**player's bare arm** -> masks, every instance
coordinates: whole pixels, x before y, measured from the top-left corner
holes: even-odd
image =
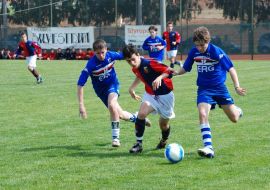
[[[238,95],[245,96],[246,94],[246,89],[241,87],[240,88],[240,84],[239,82],[237,73],[234,67],[232,67],[229,71],[230,75],[234,85],[235,90]]]
[[[140,82],[140,80],[137,76],[131,85],[129,89],[129,92],[132,98],[138,101],[142,100],[141,99],[141,97],[135,93],[135,89],[138,85]]]
[[[88,118],[87,117],[87,113],[84,105],[84,96],[83,87],[78,85],[77,92],[78,99],[79,103],[79,116],[84,119]]]

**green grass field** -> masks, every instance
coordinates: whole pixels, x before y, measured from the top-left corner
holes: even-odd
[[[86,61],[54,61],[50,62],[38,61],[38,68],[46,79],[42,85],[37,85],[34,79],[26,69],[24,61],[8,61],[0,60],[0,67],[0,189],[102,189],[106,190],[113,189],[168,190],[179,189],[206,189],[210,190],[227,189],[263,190],[270,189],[270,94],[270,65],[269,61],[234,61],[241,85],[248,89],[248,96],[240,97],[234,92],[232,82],[228,75],[227,84],[236,103],[244,112],[244,117],[236,124],[231,123],[219,108],[210,113],[210,120],[216,157],[212,160],[200,158],[197,154],[197,149],[202,147],[201,136],[199,130],[196,103],[196,68],[192,72],[183,76],[174,78],[176,103],[175,108],[176,118],[171,121],[172,129],[170,143],[176,142],[182,144],[185,150],[185,157],[183,161],[177,164],[170,164],[164,157],[163,150],[154,150],[160,136],[160,131],[157,125],[158,117],[154,115],[149,115],[154,127],[146,129],[144,139],[144,150],[142,154],[136,155],[130,155],[128,151],[135,141],[133,124],[126,122],[121,122],[121,147],[116,149],[111,147],[111,133],[109,117],[109,113],[93,92],[90,79],[85,88],[85,101],[89,118],[82,121],[78,116],[78,106],[76,94],[78,77]],[[121,95],[119,101],[123,108],[133,112],[137,111],[140,104],[129,97],[128,88],[134,77],[125,61],[115,64],[121,84]],[[144,92],[142,85],[137,90],[138,95]]]

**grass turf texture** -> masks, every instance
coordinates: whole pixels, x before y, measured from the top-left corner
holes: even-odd
[[[46,80],[43,84],[37,85],[34,79],[26,69],[24,61],[8,61],[0,60],[0,116],[0,189],[144,189],[199,189],[203,187],[209,189],[270,189],[270,168],[269,164],[270,152],[270,114],[269,110],[270,74],[270,66],[269,61],[234,61],[241,85],[247,89],[249,94],[245,97],[241,97],[235,94],[231,80],[228,75],[227,84],[235,101],[244,111],[244,117],[236,124],[231,123],[220,108],[210,112],[210,120],[216,157],[212,160],[200,158],[196,152],[202,145],[198,124],[198,116],[196,106],[196,67],[191,73],[174,78],[175,94],[176,101],[175,108],[176,118],[171,121],[172,129],[169,143],[181,143],[185,150],[185,157],[183,161],[177,164],[170,164],[164,157],[163,150],[153,150],[159,141],[160,130],[157,125],[158,117],[154,115],[149,116],[153,124],[153,128],[146,128],[144,139],[144,150],[142,154],[132,155],[127,152],[135,141],[133,124],[126,122],[121,122],[121,140],[122,146],[118,148],[111,148],[111,131],[108,112],[99,99],[94,95],[90,78],[85,88],[85,103],[89,116],[87,120],[81,120],[78,116],[78,106],[76,94],[76,83],[79,75],[86,61],[38,61],[38,68]],[[123,108],[133,112],[137,111],[140,104],[129,97],[128,88],[134,78],[127,63],[123,61],[115,64],[121,85],[121,95],[119,101]],[[142,85],[136,90],[139,95],[144,92]]]

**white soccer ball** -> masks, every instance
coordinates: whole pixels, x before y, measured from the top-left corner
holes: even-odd
[[[179,161],[183,160],[184,156],[184,151],[183,147],[180,144],[174,143],[170,144],[169,144],[166,148],[164,152],[165,157],[169,162],[174,163],[181,162]]]

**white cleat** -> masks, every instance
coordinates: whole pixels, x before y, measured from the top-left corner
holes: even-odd
[[[112,143],[112,147],[120,147],[121,144],[120,143],[119,139],[113,139]]]
[[[197,151],[200,156],[203,157],[210,158],[214,158],[214,153],[213,149],[206,147],[202,148],[197,150],[199,151]]]

